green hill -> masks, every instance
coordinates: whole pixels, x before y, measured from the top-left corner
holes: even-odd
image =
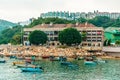
[[[11,28],[17,25],[18,24],[14,23],[4,20],[0,19],[0,32],[6,29]]]

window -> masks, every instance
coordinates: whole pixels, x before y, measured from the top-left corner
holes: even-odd
[[[54,34],[57,35],[58,35],[59,32],[58,31],[54,31]]]
[[[58,37],[54,37],[54,40],[57,41],[58,41]]]

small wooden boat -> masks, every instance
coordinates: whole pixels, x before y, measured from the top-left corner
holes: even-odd
[[[13,62],[13,64],[14,66],[20,64],[25,64],[25,62],[21,61],[15,61],[17,62]]]
[[[28,64],[30,65],[23,64],[25,65],[16,65],[18,69],[19,68],[36,68],[39,66],[32,65]],[[39,67],[40,68],[42,69],[42,67]]]
[[[30,68],[31,67],[27,68],[21,68],[22,72],[42,72],[44,70],[40,67]]]
[[[28,64],[30,65],[22,64],[17,64],[19,65],[15,65],[19,68],[26,68],[31,67],[32,68],[37,66],[33,65]]]
[[[47,59],[51,56],[42,56],[42,59]]]

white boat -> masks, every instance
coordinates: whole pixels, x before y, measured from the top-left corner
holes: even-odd
[[[84,61],[84,64],[87,65],[96,65],[97,63],[93,61]]]
[[[43,68],[42,70],[40,66],[40,69],[39,67],[35,68],[29,68],[31,67],[27,68],[21,68],[22,72],[43,72]]]

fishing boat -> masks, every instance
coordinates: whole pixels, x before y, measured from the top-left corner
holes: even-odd
[[[21,68],[22,72],[42,72],[43,70],[41,67],[37,67],[33,68],[30,67],[26,68]]]

